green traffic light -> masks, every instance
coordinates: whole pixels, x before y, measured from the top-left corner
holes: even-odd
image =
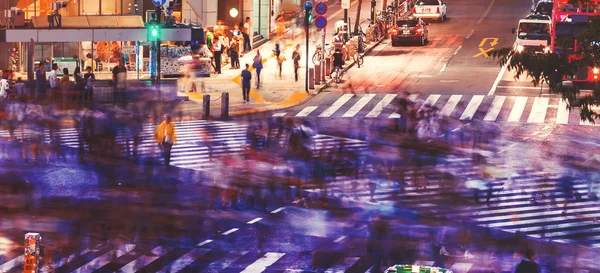
[[[151,36],[154,37],[158,37],[158,30],[155,28],[154,27],[151,31]]]

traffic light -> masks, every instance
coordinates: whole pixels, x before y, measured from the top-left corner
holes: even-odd
[[[161,27],[159,24],[153,23],[147,26],[147,35],[148,41],[156,41],[160,39],[161,33]]]
[[[307,24],[311,22],[312,22],[313,18],[312,10],[313,8],[312,2],[308,1],[304,3],[305,14],[306,22]]]

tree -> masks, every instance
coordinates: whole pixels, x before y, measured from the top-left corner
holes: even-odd
[[[358,29],[360,24],[360,17],[361,13],[362,5],[363,0],[358,0],[357,12],[355,22],[354,29],[354,33],[358,33]]]
[[[600,19],[593,18],[588,28],[583,29],[575,39],[581,47],[574,53],[575,58],[569,58],[568,54],[564,52],[536,53],[526,50],[519,52],[513,48],[504,48],[492,51],[491,56],[499,61],[500,66],[506,65],[507,70],[515,73],[515,80],[525,76],[532,79],[533,86],[539,86],[547,84],[551,93],[558,94],[566,101],[569,109],[581,109],[581,119],[592,122],[600,117],[600,112],[594,110],[600,103],[600,87],[598,82],[593,82],[592,93],[582,93],[580,85],[570,84],[564,84],[563,79],[575,76],[580,69],[588,69],[588,67],[600,67]],[[573,38],[559,38],[555,43],[563,48],[573,47]]]

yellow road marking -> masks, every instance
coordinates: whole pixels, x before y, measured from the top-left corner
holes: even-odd
[[[477,54],[472,57],[478,57],[482,55],[487,58],[489,57],[488,53],[492,51],[495,48],[490,48],[486,50],[482,49],[484,48],[479,47],[479,49],[480,53]]]
[[[498,40],[500,39],[493,37],[489,37],[487,38],[483,38],[479,45],[479,47],[483,47],[487,41],[490,41],[490,46],[493,47],[498,44]]]

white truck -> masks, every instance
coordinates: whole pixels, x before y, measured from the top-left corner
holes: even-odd
[[[546,53],[550,52],[550,42],[552,22],[549,16],[545,15],[528,15],[525,19],[521,19],[519,22],[518,28],[513,28],[512,33],[516,35],[516,39],[514,47],[517,52],[529,51],[536,53]]]

